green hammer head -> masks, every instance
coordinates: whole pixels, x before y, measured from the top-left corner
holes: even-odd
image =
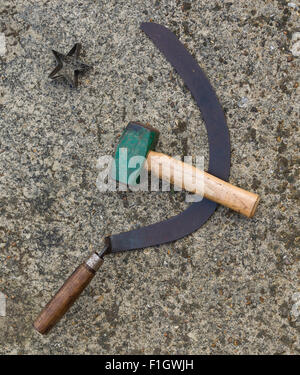
[[[158,141],[159,131],[148,125],[144,125],[137,122],[130,122],[123,132],[116,150],[115,157],[115,164],[112,169],[112,178],[122,183],[130,185],[135,185],[139,184],[139,177],[144,163],[149,151],[154,149]]]

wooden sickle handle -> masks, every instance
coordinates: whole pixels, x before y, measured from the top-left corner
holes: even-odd
[[[194,166],[187,164],[161,153],[150,151],[145,164],[144,167],[160,178],[184,189],[190,192],[195,193],[238,212],[250,218],[254,215],[257,206],[259,201],[259,196],[254,193],[246,191],[207,173],[194,167]]]
[[[103,263],[103,258],[99,257],[95,252],[85,263],[82,263],[66,281],[52,299],[44,308],[34,323],[34,327],[39,333],[44,334],[48,333],[51,329],[63,316],[73,304],[93,278],[96,272]]]

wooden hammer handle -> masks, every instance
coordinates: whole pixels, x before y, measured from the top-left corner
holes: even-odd
[[[246,191],[207,173],[198,169],[191,165],[187,164],[161,153],[150,151],[145,164],[145,168],[161,179],[167,181],[188,191],[202,196],[215,202],[225,206],[242,214],[248,217],[252,217],[254,214],[259,201],[259,196],[254,193]]]
[[[101,258],[95,253],[84,263],[82,263],[66,281],[51,300],[44,308],[34,323],[34,328],[42,334],[48,333],[51,329],[63,316],[73,304],[93,278],[97,270],[103,264],[103,259]]]

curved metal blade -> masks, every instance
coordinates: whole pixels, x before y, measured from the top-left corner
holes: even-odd
[[[211,85],[195,60],[173,33],[163,26],[155,23],[142,23],[141,28],[165,56],[181,77],[191,92],[198,106],[202,113],[208,135],[209,149],[209,173],[224,180],[228,180],[230,169],[230,145],[229,134],[224,114],[221,106]],[[184,211],[178,215],[164,221],[141,228],[126,232],[110,236],[111,246],[111,251],[114,252],[138,249],[174,241],[191,233],[201,227],[215,211],[217,204],[204,198],[201,202],[193,203]]]

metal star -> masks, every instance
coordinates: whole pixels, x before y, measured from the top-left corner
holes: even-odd
[[[69,51],[67,55],[64,55],[54,50],[52,50],[57,62],[57,65],[53,71],[49,74],[49,78],[54,79],[63,78],[67,80],[73,87],[78,87],[78,77],[79,73],[83,72],[90,68],[90,66],[86,64],[79,60],[79,55],[81,47],[81,43],[76,43],[70,51]]]

